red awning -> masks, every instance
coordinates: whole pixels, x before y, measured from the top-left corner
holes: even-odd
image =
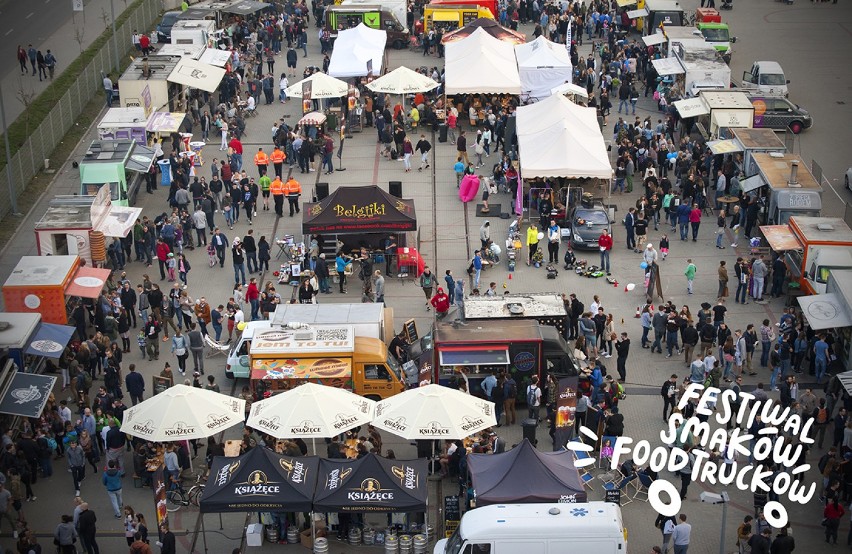
[[[85,266],[79,268],[73,277],[65,292],[66,296],[76,296],[96,299],[100,295],[112,270]]]

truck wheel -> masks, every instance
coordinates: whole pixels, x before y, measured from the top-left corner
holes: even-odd
[[[803,125],[800,121],[795,121],[790,123],[789,127],[794,134],[799,134],[803,129]]]
[[[234,379],[234,375],[232,371],[227,371],[226,369],[225,374],[226,378],[230,379]]]
[[[382,400],[382,398],[376,395],[368,395],[364,398],[378,402]]]
[[[404,46],[404,42],[399,39],[398,39],[394,41],[392,45],[394,49],[399,50],[403,48]]]
[[[844,175],[845,187],[848,190],[850,190],[850,182],[849,177],[847,174],[845,177]]]

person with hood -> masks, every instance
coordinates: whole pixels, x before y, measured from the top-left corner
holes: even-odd
[[[54,543],[57,547],[57,551],[61,554],[69,554],[77,551],[74,545],[79,535],[72,522],[72,517],[64,514],[61,518],[61,522],[57,527],[54,534]]]
[[[435,308],[435,312],[438,319],[442,319],[448,311],[450,306],[450,300],[448,296],[444,291],[442,287],[439,286],[435,295],[430,301],[431,305]]]
[[[121,511],[123,507],[122,490],[122,479],[123,475],[119,470],[115,461],[111,459],[108,463],[108,469],[102,473],[102,482],[106,489],[113,508],[115,519],[122,519]]]

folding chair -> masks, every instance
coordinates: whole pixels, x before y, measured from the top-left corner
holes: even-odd
[[[213,357],[217,355],[221,355],[227,357],[230,348],[230,344],[222,344],[218,342],[213,339],[208,335],[203,336],[205,345],[208,347],[207,357]]]
[[[597,459],[592,455],[584,451],[575,450],[571,452],[573,452],[576,460],[585,460],[590,459],[593,463],[584,467],[583,469],[588,468],[593,468],[597,466]],[[574,442],[579,443],[583,442],[578,438],[573,438],[568,442]]]
[[[633,499],[624,489],[628,486],[630,482],[637,478],[635,475],[628,477],[623,477],[619,483],[613,482],[608,482],[603,484],[604,491],[610,491],[617,490],[622,491],[620,506],[623,506],[633,501]]]
[[[638,500],[648,502],[648,489],[654,480],[650,476],[643,472],[638,472],[638,480],[634,480],[632,484],[633,484],[636,490],[632,498],[634,500]],[[645,495],[641,497],[640,495]]]
[[[591,491],[593,487],[592,482],[595,477],[584,469],[579,469],[578,471],[582,482],[586,486],[587,486]]]

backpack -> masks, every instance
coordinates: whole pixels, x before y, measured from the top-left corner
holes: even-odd
[[[827,423],[828,419],[828,413],[826,408],[819,408],[819,409],[816,416],[816,420],[817,424],[823,424]]]
[[[512,398],[513,399],[517,398],[517,385],[513,380],[510,384],[508,398]]]
[[[529,385],[527,393],[527,406],[535,406],[536,394],[538,387],[534,385]]]
[[[820,459],[818,463],[818,468],[821,474],[824,472],[827,465],[830,457],[829,454],[824,454]]]

